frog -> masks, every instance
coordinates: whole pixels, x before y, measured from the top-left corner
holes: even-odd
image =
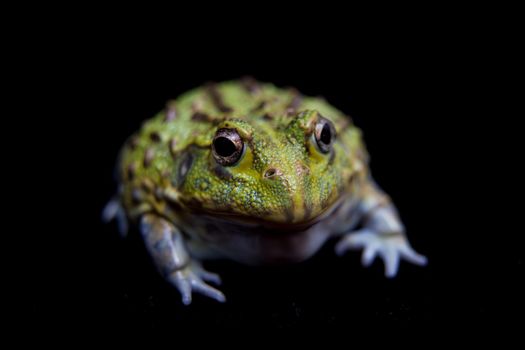
[[[226,259],[253,266],[299,263],[312,257],[331,240],[336,240],[334,252],[341,256],[352,250],[362,251],[361,264],[368,267],[378,257],[383,260],[385,277],[396,277],[401,259],[419,266],[427,265],[427,258],[414,250],[407,239],[406,231],[393,201],[374,180],[369,167],[370,159],[361,129],[354,124],[352,118],[333,106],[324,97],[305,96],[295,88],[281,87],[249,77],[216,83],[208,83],[184,93],[172,100],[125,141],[119,153],[117,167],[118,191],[103,210],[103,220],[116,219],[120,233],[126,235],[131,224],[136,227],[155,266],[164,279],[178,290],[184,305],[191,304],[194,293],[225,303],[225,295],[217,288],[221,283],[220,275],[203,268],[203,262],[218,259]]]

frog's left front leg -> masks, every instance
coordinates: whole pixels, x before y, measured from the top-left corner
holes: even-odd
[[[404,259],[414,264],[424,266],[427,262],[426,257],[417,253],[410,245],[405,235],[405,230],[403,225],[400,220],[395,207],[388,196],[385,194],[372,181],[366,185],[363,198],[357,205],[356,212],[362,224],[362,228],[356,231],[346,233],[336,246],[336,253],[340,255],[344,254],[348,249],[363,249],[362,258],[362,265],[369,266],[378,254],[385,263],[385,275],[388,277],[394,277],[397,273],[400,259]]]
[[[222,292],[208,285],[205,281],[212,282],[216,284],[220,284],[220,279],[218,275],[205,270],[197,260],[191,258],[186,249],[185,243],[182,234],[178,228],[163,218],[153,214],[145,214],[141,219],[140,230],[142,234],[146,247],[158,269],[167,280],[178,289],[182,297],[182,302],[186,305],[190,304],[192,299],[192,292],[197,292],[220,302],[224,302],[225,298]]]

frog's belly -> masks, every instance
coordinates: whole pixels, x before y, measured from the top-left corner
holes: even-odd
[[[200,248],[206,247],[219,255],[245,264],[254,265],[287,263],[303,261],[317,252],[330,236],[330,231],[326,223],[320,222],[302,231],[289,232],[261,226],[248,226],[237,224],[230,224],[207,222],[205,233],[199,234],[199,242]]]

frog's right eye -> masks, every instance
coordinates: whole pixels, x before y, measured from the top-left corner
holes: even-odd
[[[328,153],[331,151],[334,140],[336,135],[335,128],[331,121],[321,116],[318,122],[315,127],[315,131],[313,135],[317,145],[318,149],[323,153]]]
[[[224,166],[229,166],[233,165],[238,162],[242,155],[243,154],[244,144],[242,139],[235,129],[222,128],[217,131],[212,143],[212,153],[216,161],[220,164]]]

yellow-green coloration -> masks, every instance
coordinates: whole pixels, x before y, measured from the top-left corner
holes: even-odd
[[[138,134],[132,136],[122,150],[120,168],[123,202],[129,218],[134,219],[145,212],[152,211],[174,221],[183,214],[205,212],[214,215],[229,215],[277,223],[300,223],[312,220],[328,208],[346,191],[350,191],[353,175],[365,176],[365,153],[360,132],[344,114],[331,106],[321,98],[304,97],[292,89],[281,89],[269,84],[258,83],[250,90],[243,81],[232,81],[214,85],[209,85],[195,89],[168,103],[166,109],[144,124]],[[217,130],[222,128],[236,130],[244,144],[242,156],[234,165],[221,166],[212,156],[212,143]],[[331,121],[337,133],[328,153],[321,152],[314,138],[315,127],[322,117]]]

